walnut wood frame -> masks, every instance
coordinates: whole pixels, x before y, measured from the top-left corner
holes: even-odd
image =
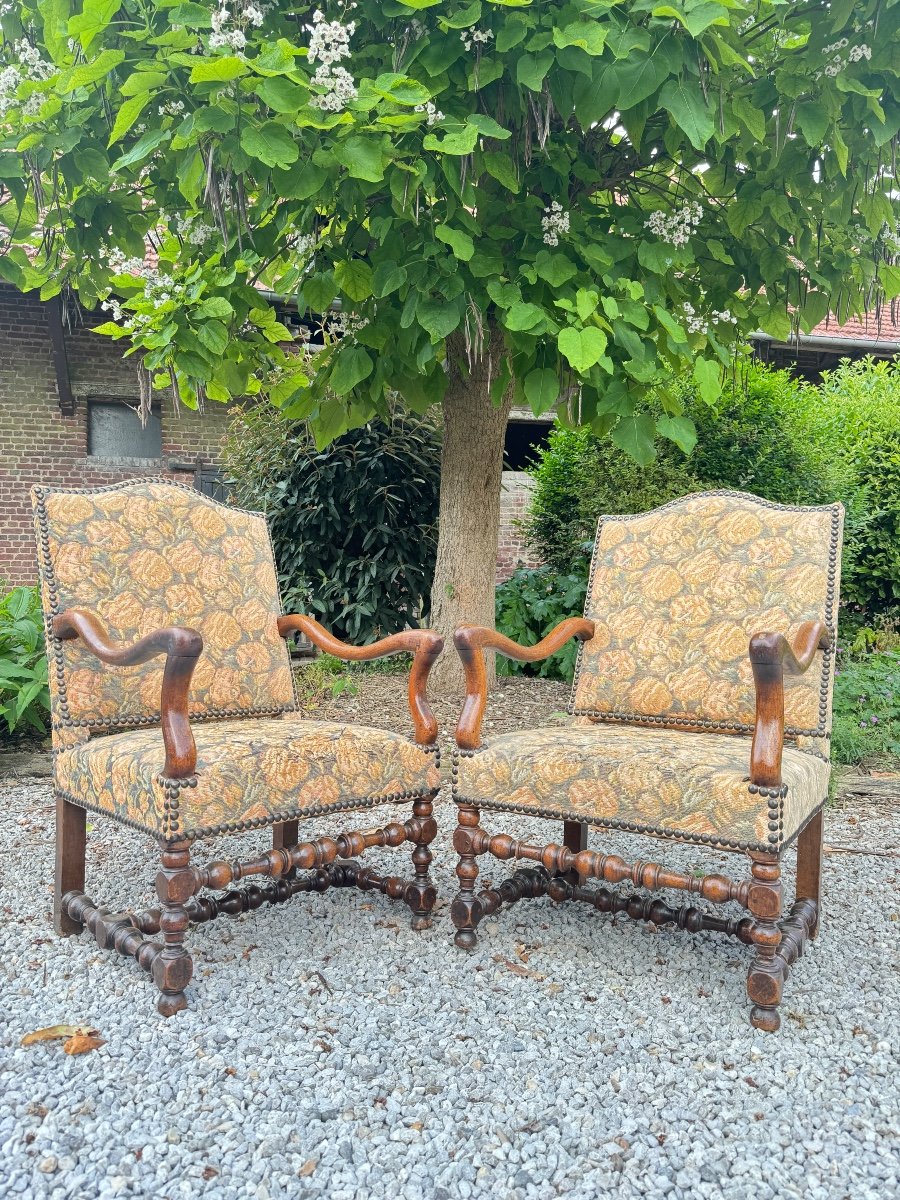
[[[749,848],[750,878],[738,882],[717,874],[696,876],[640,861],[630,864],[618,857],[587,849],[587,822],[567,820],[563,825],[564,844],[533,845],[504,833],[491,835],[480,826],[482,805],[458,793],[459,757],[479,752],[487,695],[484,650],[491,649],[520,661],[538,662],[561,648],[571,637],[583,641],[593,636],[593,623],[574,617],[562,622],[534,647],[525,647],[486,628],[473,626],[458,628],[453,639],[465,670],[466,696],[457,726],[452,780],[459,821],[454,836],[459,890],[450,907],[458,947],[471,950],[477,943],[477,928],[483,917],[521,899],[549,895],[556,903],[575,898],[602,911],[660,924],[671,923],[690,932],[710,930],[729,934],[756,949],[746,980],[753,1026],[772,1033],[780,1027],[778,1008],[789,970],[819,931],[823,809],[820,805],[797,834],[797,896],[789,913],[783,915],[780,863],[786,847],[775,833],[771,849]],[[751,638],[749,652],[756,692],[756,721],[750,756],[749,789],[767,796],[771,818],[783,796],[781,768],[785,732],[784,676],[804,673],[819,650],[830,649],[830,632],[823,622],[807,622],[801,626],[792,645],[781,633],[758,633]],[[653,891],[670,887],[698,895],[713,904],[736,902],[751,914],[738,920],[695,907],[672,908],[662,900],[585,885],[591,878]],[[518,871],[499,884],[474,891],[479,872],[478,857],[487,853],[500,860],[524,859],[538,865]],[[690,842],[663,829],[645,828],[640,831]],[[739,849],[736,843],[721,848]]]
[[[152,977],[161,995],[157,1007],[167,1017],[188,1006],[185,991],[194,969],[184,941],[187,928],[224,914],[235,915],[259,908],[262,903],[280,903],[303,891],[323,891],[332,886],[354,886],[405,902],[411,910],[414,930],[429,928],[438,893],[428,873],[432,858],[430,847],[438,831],[432,810],[436,792],[407,793],[382,800],[413,800],[413,816],[404,822],[300,842],[298,830],[303,811],[255,819],[247,826],[273,825],[273,849],[247,862],[211,862],[204,869],[191,864],[191,846],[202,833],[159,839],[161,860],[155,883],[161,907],[142,913],[111,913],[85,896],[86,810],[58,790],[54,922],[59,935],[79,933],[86,925],[100,946],[134,958]],[[96,657],[111,666],[126,667],[166,655],[161,694],[161,732],[165,755],[163,777],[168,801],[176,806],[179,790],[195,781],[197,754],[187,709],[191,679],[204,645],[196,630],[175,626],[158,630],[129,645],[115,645],[95,613],[72,608],[51,618],[50,635],[58,641],[79,638]],[[342,659],[365,661],[408,650],[414,655],[409,684],[409,702],[416,744],[436,752],[437,724],[426,698],[427,675],[443,648],[443,638],[429,630],[408,630],[360,648],[338,640],[314,619],[299,614],[280,617],[277,628],[283,637],[300,628],[317,646]],[[413,877],[383,876],[355,861],[366,849],[378,846],[397,847],[412,842]],[[217,896],[202,894],[253,875],[274,880],[269,888],[253,885]]]

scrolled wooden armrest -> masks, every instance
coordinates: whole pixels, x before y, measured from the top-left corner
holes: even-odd
[[[413,652],[414,656],[408,683],[408,695],[416,742],[421,745],[433,745],[437,738],[437,722],[427,701],[426,691],[428,676],[444,645],[443,638],[433,631],[425,629],[409,629],[364,646],[354,646],[337,638],[313,618],[300,614],[291,614],[278,618],[278,630],[283,638],[296,631],[302,632],[323,651],[343,660],[354,661],[369,661],[402,652]]]
[[[203,648],[202,637],[196,630],[186,627],[175,626],[159,629],[128,645],[114,644],[98,616],[85,610],[69,609],[52,619],[52,634],[60,640],[80,639],[98,659],[112,666],[124,667],[141,664],[161,655],[166,655],[161,694],[161,723],[165,754],[164,774],[167,778],[176,779],[191,777],[196,767],[196,749],[188,718],[188,694],[192,675]]]
[[[457,629],[454,635],[454,643],[463,664],[466,684],[466,695],[455,732],[457,746],[463,749],[476,749],[480,744],[481,727],[487,701],[487,680],[484,651],[490,648],[509,658],[524,662],[541,661],[559,650],[572,638],[582,641],[590,640],[594,633],[594,622],[581,618],[571,618],[563,621],[533,647],[526,647],[497,632],[481,626],[464,626]]]
[[[780,633],[757,633],[751,638],[749,652],[756,692],[756,717],[751,752],[750,780],[754,785],[780,789],[782,782],[781,772],[784,734],[784,675],[802,675],[810,667],[817,651],[830,649],[831,639],[827,626],[822,621],[810,621],[801,625],[792,644]]]

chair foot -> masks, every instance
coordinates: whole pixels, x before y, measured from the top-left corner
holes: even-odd
[[[478,939],[476,930],[474,929],[460,929],[456,932],[454,940],[457,947],[466,950],[471,950],[475,948]]]
[[[418,877],[407,886],[405,897],[406,903],[412,911],[412,919],[411,923],[413,930],[423,930],[429,928],[432,923],[432,911],[437,901],[437,892],[436,888],[427,877],[423,878]]]
[[[757,1005],[751,1009],[751,1024],[756,1028],[766,1032],[776,1032],[780,1029],[781,1021],[777,1007],[772,1007]]]
[[[170,1017],[180,1011],[184,1010],[189,1006],[185,994],[181,992],[171,995],[165,994],[160,997],[157,1003],[157,1009],[164,1017]]]

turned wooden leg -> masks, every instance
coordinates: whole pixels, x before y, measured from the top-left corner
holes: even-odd
[[[63,904],[63,897],[69,892],[84,893],[85,883],[86,811],[57,795],[56,802],[56,850],[54,904],[54,927],[58,935],[65,936],[80,933],[84,924],[69,915]]]
[[[824,809],[820,809],[800,834],[797,847],[797,875],[796,900],[807,899],[814,901],[816,908],[815,923],[810,932],[810,938],[816,938],[821,920],[821,901],[820,896],[823,841],[823,817]]]
[[[188,1006],[184,991],[191,978],[193,968],[192,959],[183,945],[185,932],[190,922],[186,904],[190,900],[197,888],[195,876],[189,865],[190,853],[190,842],[183,840],[178,842],[163,844],[160,869],[156,878],[156,887],[161,906],[159,928],[163,936],[164,946],[161,952],[153,961],[151,971],[155,983],[162,994],[156,1007],[165,1016],[170,1016]]]
[[[748,995],[754,1006],[751,1012],[751,1023],[755,1027],[768,1032],[776,1032],[780,1026],[780,1018],[777,1010],[782,996],[785,964],[776,954],[782,936],[778,923],[782,908],[782,891],[779,861],[755,856],[751,868],[752,881],[749,888],[747,907],[756,920],[751,934],[756,950],[755,957],[749,969],[747,985]]]
[[[437,892],[429,874],[429,867],[433,857],[429,848],[430,844],[436,837],[437,827],[433,814],[435,792],[414,801],[413,815],[418,824],[418,832],[414,840],[415,844],[411,855],[414,868],[414,879],[407,889],[406,900],[412,910],[412,929],[421,930],[431,927],[432,919],[431,914],[437,899]]]
[[[586,822],[572,821],[565,821],[563,836],[564,846],[574,854],[588,849],[588,826]],[[577,870],[573,869],[567,872],[557,872],[561,877],[574,885],[582,883]]]
[[[479,827],[479,809],[471,804],[458,804],[458,825],[454,835],[454,847],[459,856],[456,873],[460,883],[460,889],[451,906],[451,918],[457,930],[455,944],[464,949],[473,949],[477,941],[476,929],[482,915],[481,905],[475,895],[474,887],[479,871],[477,860],[474,850],[474,839]]]
[[[279,849],[290,848],[294,846],[298,843],[299,831],[299,823],[295,820],[284,822],[273,825],[273,849]]]

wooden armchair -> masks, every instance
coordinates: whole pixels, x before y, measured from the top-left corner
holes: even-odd
[[[775,1031],[784,978],[819,927],[822,807],[827,795],[834,647],[843,509],[839,506],[792,509],[732,491],[688,496],[644,515],[600,519],[584,618],[566,620],[531,649],[481,627],[460,628],[454,638],[466,671],[467,695],[457,728],[452,778],[459,823],[455,836],[460,888],[451,908],[458,946],[472,948],[480,920],[506,902],[547,894],[557,901],[579,899],[601,910],[690,930],[721,930],[756,948],[747,983],[755,1027]],[[480,732],[486,701],[484,652],[489,649],[527,663],[548,657],[574,636],[581,641],[572,701],[573,725],[500,736],[482,744]],[[587,849],[589,824],[738,852],[750,857],[749,879],[735,881],[718,874],[694,875]],[[563,821],[563,844],[535,845],[480,827],[482,809],[521,813]],[[695,907],[674,908],[654,896],[587,886],[591,878],[647,890],[682,889],[717,904],[736,902],[751,914],[740,919]],[[476,893],[479,855],[537,864]],[[779,863],[795,841],[798,859],[796,902],[783,917]]]
[[[100,945],[136,959],[160,989],[159,1011],[168,1016],[184,1007],[193,964],[183,942],[188,926],[334,886],[355,886],[407,902],[417,929],[428,927],[437,894],[429,877],[430,845],[437,833],[431,805],[439,785],[435,722],[424,695],[429,670],[442,649],[442,638],[427,630],[408,630],[365,647],[347,646],[307,616],[282,616],[270,540],[264,517],[225,506],[179,484],[151,479],[89,490],[34,488],[33,501],[49,659],[57,823],[55,923],[58,934],[72,934],[87,925]],[[410,650],[414,652],[408,691],[416,741],[382,730],[300,718],[285,636],[299,629],[324,650],[343,659],[366,660]],[[161,907],[138,913],[108,913],[85,895],[85,811],[91,809],[155,836],[162,851],[156,886]],[[362,831],[298,841],[298,819],[411,800],[410,819]],[[190,853],[195,840],[272,825],[273,848],[247,861],[192,864]],[[412,844],[412,878],[380,875],[355,860],[367,847]],[[231,884],[257,875],[273,882],[225,891]]]

